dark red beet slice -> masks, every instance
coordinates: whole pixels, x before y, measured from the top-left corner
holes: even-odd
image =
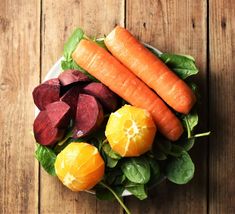
[[[57,101],[52,103],[51,103],[46,106],[46,111],[48,116],[51,121],[52,126],[55,127],[60,128],[64,128],[64,129],[68,128],[71,119],[71,115],[70,106],[66,103],[61,101]]]
[[[83,92],[87,94],[91,95],[98,99],[101,103],[107,110],[112,111],[116,110],[117,106],[117,96],[107,87],[104,84],[100,83],[92,82],[83,88]]]
[[[66,70],[61,73],[58,78],[59,78],[60,81],[63,86],[66,86],[74,83],[81,82],[90,82],[91,80],[84,74],[78,70],[74,70],[70,69],[71,70]]]
[[[77,105],[78,97],[80,91],[80,87],[78,86],[74,86],[74,87],[67,91],[60,99],[62,101],[66,103],[70,106],[71,110],[72,119],[73,118],[75,118],[76,114]]]
[[[53,102],[58,101],[60,97],[60,83],[58,78],[54,78],[44,82],[36,87],[33,92],[33,97],[35,105],[41,110],[45,110],[45,107],[49,104]]]
[[[64,130],[53,127],[49,118],[46,111],[41,111],[36,118],[33,125],[34,134],[36,141],[40,144],[48,146],[48,145],[52,145],[63,138],[64,134]]]
[[[77,108],[75,124],[74,135],[75,138],[83,137],[84,136],[95,130],[102,122],[104,117],[102,107],[96,99],[92,96],[84,94],[79,94]]]

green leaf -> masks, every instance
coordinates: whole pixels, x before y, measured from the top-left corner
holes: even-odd
[[[119,195],[110,187],[108,185],[101,181],[99,184],[105,188],[107,188],[114,196],[125,211],[127,214],[131,214],[130,210],[129,210],[123,202],[123,201]]]
[[[163,152],[159,150],[155,150],[157,151],[154,151],[154,157],[158,160],[166,160],[167,159],[167,155]]]
[[[82,38],[83,40],[84,33],[82,29],[78,28],[72,33],[72,34],[67,41],[64,46],[64,56],[66,60],[66,61],[70,61],[72,58],[71,56],[77,45],[81,40]]]
[[[187,82],[187,83],[194,93],[197,94],[198,92],[198,88],[197,84],[196,84],[192,82]]]
[[[177,74],[180,78],[185,79],[190,76],[198,73],[198,70],[195,64],[195,59],[190,56],[180,55],[165,53],[164,53],[160,55],[160,59],[171,69]]]
[[[104,143],[102,147],[104,151],[110,158],[118,160],[121,159],[121,156],[113,151],[109,144],[110,143]]]
[[[160,174],[160,169],[159,165],[157,161],[151,158],[148,158],[148,161],[150,165],[151,175],[151,177],[155,177],[155,178],[159,176]]]
[[[198,114],[195,112],[191,112],[193,113],[190,113],[186,115],[184,115],[182,119],[183,119],[183,123],[184,127],[186,127],[188,135],[188,138],[191,138],[193,134],[193,130],[196,126],[198,123]]]
[[[155,159],[149,158],[148,161],[150,165],[150,169],[151,173],[150,181],[148,182],[148,186],[151,187],[157,184],[162,181],[160,169],[158,162]]]
[[[123,179],[125,180],[125,176],[119,167],[116,167],[111,169],[107,168],[106,169],[105,175],[104,177],[104,181],[109,185],[119,185],[123,182],[119,182]],[[124,179],[123,177],[124,175]]]
[[[188,151],[193,147],[195,142],[195,138],[186,138],[181,141],[179,141],[180,146],[186,151]]]
[[[115,180],[114,183],[114,185],[119,185],[124,184],[122,183],[126,180],[126,176],[123,174],[119,175],[118,175]]]
[[[63,60],[62,62],[61,60],[61,68],[64,70],[71,69],[75,69],[80,71],[86,75],[94,82],[99,82],[99,81],[85,70],[77,64],[76,63],[74,60],[70,60],[70,61]]]
[[[95,41],[98,45],[106,50],[108,50],[104,42],[104,38],[98,38],[100,39],[96,39]]]
[[[160,140],[156,141],[156,145],[158,149],[162,152],[166,154],[168,154],[171,150],[172,145],[170,141],[165,139],[158,139]]]
[[[174,144],[172,144],[171,150],[168,154],[172,156],[177,157],[181,156],[184,151],[185,151],[184,148],[178,145]]]
[[[39,145],[39,143],[35,152],[35,156],[36,158],[40,163],[46,172],[53,176],[56,176],[54,165],[56,158],[56,154],[50,149],[45,146]]]
[[[127,179],[135,183],[144,184],[146,184],[150,179],[150,167],[149,163],[145,158],[141,157],[136,157],[138,158],[130,158],[125,160],[121,166],[121,168]]]
[[[125,186],[126,189],[139,199],[142,200],[146,199],[147,198],[147,194],[146,189],[144,184],[137,184],[129,181]]]
[[[115,197],[108,189],[100,187],[96,187],[98,188],[95,188],[96,194],[97,199],[102,200],[114,200],[115,198]],[[114,186],[116,187],[112,187],[113,191],[115,191],[116,194],[120,197],[121,197],[124,190],[124,187],[122,186]]]
[[[107,167],[112,168],[116,167],[116,166],[118,163],[118,159],[114,159],[109,156],[106,156],[106,161]]]
[[[180,157],[174,157],[170,159],[166,167],[166,175],[169,180],[174,183],[179,184],[185,184],[189,182],[193,177],[195,169],[194,165],[189,155],[185,150]]]

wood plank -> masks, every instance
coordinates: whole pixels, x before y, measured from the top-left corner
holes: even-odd
[[[126,6],[126,27],[141,40],[150,44],[165,52],[181,53],[191,55],[195,57],[197,64],[200,69],[200,75],[195,79],[200,87],[202,96],[201,113],[201,121],[198,129],[203,130],[207,130],[207,91],[206,87],[207,77],[207,69],[206,30],[206,3],[202,0],[195,1],[191,0],[186,1],[182,0],[166,1],[129,0]],[[126,198],[127,204],[135,214],[142,213],[203,213],[207,213],[207,145],[205,140],[199,140],[191,153],[196,166],[196,171],[194,179],[189,184],[182,186],[177,186],[169,182],[165,182],[152,191],[150,198],[139,203],[137,199],[131,198]]]
[[[0,213],[37,213],[38,195],[38,164],[34,157],[34,140],[31,133],[34,114],[33,102],[31,93],[34,87],[39,81],[40,41],[39,37],[40,33],[40,1],[16,0],[9,1],[7,0],[2,0],[0,6],[0,86],[0,98],[1,102],[0,109],[0,119],[1,123],[0,136],[1,145],[0,160],[0,175],[1,179],[0,186]]]
[[[234,162],[235,158],[235,147],[234,145],[235,133],[233,129],[235,126],[235,75],[234,71],[235,63],[234,59],[235,57],[235,2],[232,0],[210,0],[209,9],[210,19],[209,26],[210,32],[209,36],[210,40],[210,58],[210,76],[209,80],[210,92],[209,100],[210,112],[209,120],[211,129],[213,133],[210,138],[209,169],[209,213],[213,214],[220,213],[235,213],[235,182],[234,178],[235,172]]]
[[[111,1],[107,0],[103,1],[99,0],[98,1],[74,0],[62,0],[56,2],[52,0],[43,0],[42,21],[43,19],[42,28],[42,76],[44,77],[48,70],[62,54],[63,46],[65,41],[75,28],[79,26],[83,28],[88,35],[99,36],[106,34],[117,24],[123,25],[124,19],[124,1]],[[103,213],[101,214],[111,213],[114,209],[116,213],[122,212],[122,210],[116,202],[112,203],[96,201],[95,196],[85,193],[74,193],[67,189],[55,178],[50,177],[41,169],[41,176],[40,207],[41,213],[93,213]]]

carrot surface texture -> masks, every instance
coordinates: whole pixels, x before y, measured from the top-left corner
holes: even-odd
[[[169,139],[174,141],[178,139],[181,135],[183,133],[183,129],[180,121],[171,111],[161,99],[144,83],[139,79],[127,68],[118,61],[117,59],[104,49],[98,46],[98,45],[91,41],[84,39],[80,41],[72,55],[72,57],[78,65],[79,65],[100,81],[125,100],[134,106],[142,108],[148,110],[151,114],[156,123],[157,127],[162,134]]]
[[[124,28],[117,26],[105,39],[105,44],[110,52],[122,63],[151,88],[170,106],[177,111],[181,113],[186,114],[190,111],[193,105],[195,104],[196,98],[189,86],[174,73],[158,58],[140,43],[129,31]]]

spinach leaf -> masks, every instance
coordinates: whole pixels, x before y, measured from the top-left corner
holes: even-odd
[[[71,56],[77,45],[80,41],[83,38],[84,34],[83,30],[79,28],[77,28],[72,34],[67,41],[64,46],[64,56],[66,60],[66,61],[70,61],[72,60]]]
[[[189,182],[193,177],[195,169],[194,165],[189,155],[185,150],[180,157],[172,157],[167,164],[166,169],[166,175],[169,180],[174,183],[179,184],[185,184]]]
[[[187,82],[188,85],[192,90],[195,94],[198,94],[198,88],[197,84],[196,84],[192,82]]]
[[[66,61],[68,60],[62,60],[61,63],[61,67],[63,70],[72,69],[78,70],[80,71],[86,75],[94,82],[99,82],[99,81],[85,70],[80,66],[77,64],[76,63],[74,60]]]
[[[159,150],[155,150],[157,151],[154,151],[154,157],[158,160],[166,160],[167,159],[167,155],[163,152]]]
[[[159,165],[157,161],[151,158],[148,158],[148,161],[150,165],[151,177],[151,178],[154,177],[155,178],[159,176],[160,174],[160,169]]]
[[[115,180],[113,184],[115,185],[119,185],[124,184],[122,183],[126,180],[126,176],[123,174],[119,175],[118,175]]]
[[[137,157],[135,158],[131,158],[127,159],[122,163],[121,168],[127,179],[135,183],[144,184],[146,184],[150,179],[150,166],[148,161],[143,157]]]
[[[171,150],[172,145],[170,141],[166,139],[158,138],[160,139],[156,140],[156,146],[158,150],[166,154],[170,154],[169,153]]]
[[[185,79],[190,76],[198,73],[198,70],[195,64],[195,60],[190,56],[180,55],[165,53],[164,53],[159,56],[162,61],[180,77],[180,78]]]
[[[35,152],[36,159],[38,160],[46,172],[53,176],[56,176],[54,165],[56,158],[56,154],[50,149],[45,146],[38,144],[37,148]]]
[[[116,166],[118,163],[118,159],[114,159],[109,156],[106,156],[106,161],[107,167],[112,168],[116,167]]]
[[[184,138],[184,139],[179,141],[180,146],[186,151],[189,151],[193,146],[195,142],[195,138]]]
[[[96,39],[95,41],[98,45],[106,50],[108,50],[104,42],[104,38],[98,38],[100,39]]]
[[[115,198],[115,197],[108,189],[100,187],[97,187],[95,188],[96,194],[97,199],[102,200],[114,200]],[[113,191],[120,197],[121,197],[124,190],[124,187],[122,186],[114,186],[116,187],[112,187]]]
[[[160,170],[160,167],[158,163],[155,159],[151,158],[149,158],[148,161],[150,165],[150,169],[151,173],[150,179],[147,185],[149,186],[147,187],[152,187],[161,182],[163,178],[162,177]]]
[[[106,156],[106,163],[109,168],[112,168],[116,167],[117,163],[118,165],[118,160],[121,159],[121,156],[113,151],[109,144],[110,143],[105,142],[107,143],[103,143],[102,145],[102,149],[104,152]]]
[[[182,118],[184,127],[186,127],[188,135],[188,138],[191,138],[193,135],[193,130],[196,126],[198,123],[198,114],[195,112],[191,112],[193,113],[190,113],[186,115],[182,116],[184,117]]]
[[[144,184],[138,184],[128,181],[125,186],[126,189],[139,199],[142,200],[147,198],[147,193],[146,188]]]
[[[104,181],[109,185],[121,185],[125,179],[125,176],[122,171],[119,167],[114,167],[116,168],[108,169],[106,167],[106,171],[104,177]]]
[[[107,189],[112,193],[119,203],[123,208],[127,214],[131,214],[130,210],[129,210],[123,202],[123,201],[119,195],[109,186],[103,182],[102,181],[98,184],[100,185]]]
[[[168,154],[172,156],[177,157],[181,156],[184,151],[185,151],[184,148],[178,145],[174,144],[172,144],[171,150]]]
[[[102,147],[104,151],[110,158],[118,160],[121,159],[121,156],[113,151],[109,144],[110,143],[104,143]]]

